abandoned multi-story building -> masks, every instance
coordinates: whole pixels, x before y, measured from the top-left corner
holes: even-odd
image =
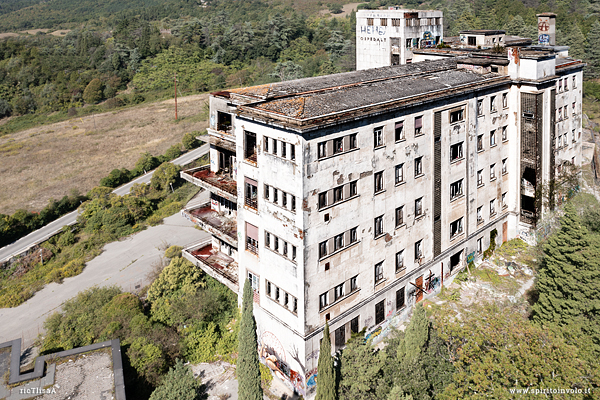
[[[210,203],[183,212],[214,235],[212,240],[184,249],[184,256],[239,294],[243,282],[249,278],[253,288],[261,358],[292,388],[310,398],[314,388],[320,340],[326,320],[330,325],[335,350],[343,346],[351,333],[363,330],[376,341],[385,335],[394,321],[405,316],[411,305],[439,290],[466,262],[479,258],[493,240],[499,243],[517,237],[532,228],[541,212],[533,194],[546,182],[550,181],[563,163],[581,164],[582,62],[566,57],[562,49],[548,48],[509,48],[505,53],[447,57],[443,59],[270,84],[213,93],[210,98],[210,165],[182,172],[182,177],[212,192]]]
[[[443,41],[443,12],[433,10],[406,10],[390,6],[388,10],[358,10],[356,14],[356,64],[357,70],[410,63],[412,59],[412,49],[433,48]]]

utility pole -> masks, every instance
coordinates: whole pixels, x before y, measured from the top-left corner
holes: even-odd
[[[174,74],[174,79],[175,97],[175,120],[178,120],[177,107],[177,88],[176,84],[177,80],[176,75],[176,71]]]

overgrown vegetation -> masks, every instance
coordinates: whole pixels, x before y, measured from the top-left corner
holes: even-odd
[[[60,313],[53,314],[45,322],[46,335],[41,342],[41,353],[49,353],[111,339],[119,338],[124,349],[126,389],[133,398],[148,398],[154,387],[159,386],[152,398],[164,398],[159,394],[181,385],[188,389],[193,386],[180,362],[176,363],[177,358],[183,358],[197,362],[211,361],[218,357],[230,356],[237,351],[237,330],[238,320],[237,299],[234,293],[180,257],[174,257],[150,287],[146,299],[141,299],[130,293],[123,293],[118,287],[91,288],[65,303]],[[175,316],[166,317],[163,312],[172,312]],[[189,277],[192,268],[196,272]]]

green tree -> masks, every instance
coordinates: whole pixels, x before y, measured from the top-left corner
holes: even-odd
[[[200,143],[196,138],[194,132],[189,132],[184,135],[182,139],[182,143],[185,149],[188,150],[194,149],[200,145]]]
[[[96,79],[92,79],[86,87],[83,93],[83,97],[84,101],[88,104],[95,104],[102,100],[103,96],[103,84],[99,79],[95,78]]]
[[[385,362],[384,352],[374,351],[370,342],[365,342],[362,335],[350,339],[342,353],[341,360],[341,374],[339,400],[374,400],[386,397],[380,391],[388,391],[390,387],[385,387],[381,383],[383,376],[383,369]]]
[[[148,172],[159,166],[160,162],[157,157],[152,156],[149,152],[144,152],[140,157],[136,163],[135,169],[141,173]]]
[[[172,184],[176,183],[177,179],[179,175],[180,167],[176,165],[169,162],[165,162],[158,167],[154,172],[150,184],[152,188],[159,190],[168,190]]]
[[[387,363],[393,366],[390,369],[396,391],[417,400],[429,400],[435,398],[451,382],[454,369],[450,361],[445,343],[439,337],[437,331],[427,317],[423,304],[418,304],[415,308],[414,313],[405,332],[400,334],[400,339],[395,355],[396,363]]]
[[[566,45],[570,46],[569,53],[570,56],[576,59],[583,59],[586,57],[585,50],[585,43],[586,39],[578,24],[574,23],[571,29],[565,38]]]
[[[2,98],[0,98],[0,118],[9,117],[12,113],[12,107],[9,102]]]
[[[249,280],[245,280],[243,291],[242,312],[239,335],[238,362],[237,370],[239,386],[238,391],[239,400],[262,400],[263,394],[261,383],[258,354],[258,346],[256,330],[256,322],[253,313],[253,290],[250,284]]]
[[[193,376],[192,372],[184,365],[182,360],[178,359],[174,367],[170,368],[169,371],[163,379],[161,384],[153,391],[150,397],[150,400],[196,400],[201,398],[200,384]]]
[[[458,320],[447,321],[440,325],[443,338],[447,341],[456,371],[453,376],[453,380],[437,398],[441,400],[491,398],[501,400],[515,399],[514,395],[509,392],[508,388],[537,388],[541,386],[571,389],[591,387],[590,379],[584,362],[578,358],[576,347],[568,344],[551,330],[533,324],[516,310],[508,307],[500,307],[495,304],[485,304],[471,309]]]
[[[586,56],[584,60],[588,62],[588,65],[585,71],[586,76],[590,78],[596,78],[600,77],[600,46],[597,44],[600,43],[600,23],[596,20],[589,31],[587,37],[585,49]]]
[[[323,339],[321,340],[319,357],[318,362],[318,383],[317,387],[316,400],[336,400],[336,387],[335,372],[333,358],[331,355],[331,347],[329,326],[327,322],[326,323],[323,334]]]
[[[600,286],[592,283],[589,279],[600,277],[599,261],[598,257],[591,257],[586,251],[589,245],[587,228],[583,225],[574,208],[571,204],[567,204],[564,209],[565,213],[561,220],[561,228],[555,234],[551,235],[543,246],[544,256],[538,274],[535,286],[539,294],[538,300],[533,307],[533,319],[538,322],[549,322],[561,324],[565,324],[574,317],[581,315],[597,314],[600,309]]]

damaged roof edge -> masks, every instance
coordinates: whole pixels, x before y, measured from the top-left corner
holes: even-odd
[[[439,90],[432,92],[404,98],[391,100],[383,102],[314,117],[304,119],[300,119],[289,117],[273,112],[255,109],[251,104],[238,106],[237,116],[240,117],[291,130],[302,134],[316,129],[330,126],[363,118],[367,116],[374,116],[388,112],[393,108],[397,106],[411,107],[417,105],[450,97],[467,89],[482,88],[490,88],[503,85],[510,82],[509,76],[500,76],[483,81],[462,85],[449,89]]]

